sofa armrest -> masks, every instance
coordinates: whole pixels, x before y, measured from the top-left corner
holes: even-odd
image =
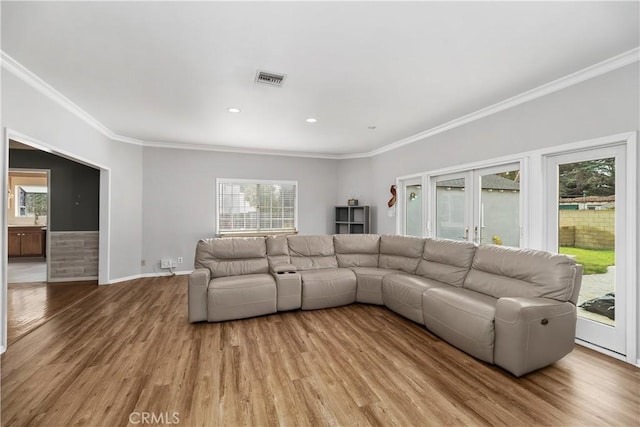
[[[295,265],[289,264],[279,264],[281,265],[276,265],[271,267],[271,273],[274,274],[288,273],[292,273],[297,271],[297,267]]]
[[[574,347],[576,326],[576,307],[570,302],[563,302],[546,298],[533,298],[514,297],[499,299],[496,306],[495,325],[494,363],[511,372],[517,377],[555,362],[571,352]]]
[[[210,270],[206,268],[198,268],[189,275],[188,288],[188,306],[189,322],[207,321],[207,291],[210,280]]]

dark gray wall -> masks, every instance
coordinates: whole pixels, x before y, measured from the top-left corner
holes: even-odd
[[[83,165],[43,151],[33,150],[9,149],[9,168],[18,168],[50,169],[50,211],[48,215],[49,231],[99,231],[99,206],[100,174],[99,170]]]

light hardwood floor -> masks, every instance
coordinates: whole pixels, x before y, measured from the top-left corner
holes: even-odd
[[[356,304],[327,310],[287,312],[258,318],[214,324],[189,324],[186,315],[186,276],[179,277],[144,279],[98,288],[74,303],[62,307],[58,313],[13,343],[2,357],[2,425],[67,426],[71,425],[114,426],[140,422],[143,411],[184,426],[351,425],[638,425],[640,405],[640,369],[580,347],[555,365],[518,379],[500,369],[475,360],[432,335],[423,328],[381,307]]]

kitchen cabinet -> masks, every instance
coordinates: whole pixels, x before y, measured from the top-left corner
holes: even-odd
[[[45,257],[46,237],[46,230],[41,227],[9,227],[8,234],[8,257]]]

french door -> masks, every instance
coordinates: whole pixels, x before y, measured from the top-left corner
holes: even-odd
[[[400,220],[401,228],[401,234],[409,236],[413,236],[420,237],[424,236],[424,217],[423,213],[424,205],[424,201],[422,185],[422,177],[407,178],[400,181],[400,194],[399,201],[401,205],[399,212],[401,216]]]
[[[618,145],[550,156],[546,158],[546,180],[547,250],[567,254],[576,258],[577,262],[583,265],[584,271],[578,304],[578,317],[576,335],[578,339],[622,355],[626,354],[627,289],[625,285],[626,281],[627,262],[624,249],[627,244],[626,220],[627,202],[625,145]]]
[[[428,225],[430,233],[434,237],[470,241],[479,244],[493,244],[520,247],[522,243],[522,208],[520,162],[493,167],[469,170],[464,172],[431,177],[431,188],[432,200]]]

